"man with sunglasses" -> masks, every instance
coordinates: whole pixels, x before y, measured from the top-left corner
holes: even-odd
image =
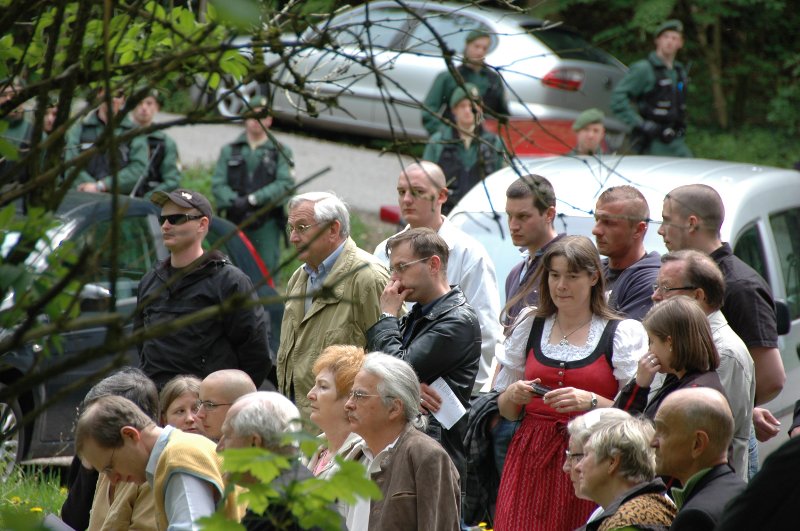
[[[421,407],[427,412],[439,412],[443,402],[442,393],[430,387],[441,378],[466,412],[448,429],[432,415],[426,433],[441,444],[452,459],[461,477],[465,477],[466,465],[464,438],[466,433],[470,400],[481,357],[481,331],[476,314],[459,287],[449,285],[447,272],[449,253],[447,243],[430,228],[418,228],[405,231],[389,239],[387,246],[390,262],[391,279],[381,297],[382,318],[367,331],[368,350],[384,352],[408,362],[415,370],[422,385]],[[399,312],[406,300],[416,303],[408,315],[398,319]]]
[[[98,150],[78,174],[73,184],[80,191],[99,193],[113,191],[113,175],[116,166],[118,189],[119,194],[130,194],[141,176],[147,171],[148,157],[148,149],[146,137],[139,136],[125,140],[116,139],[116,161],[111,158],[110,139],[106,133],[110,122],[114,120],[113,133],[116,138],[129,133],[136,127],[130,117],[125,116],[120,120],[118,115],[125,106],[126,100],[124,92],[118,89],[111,96],[111,108],[107,106],[105,90],[99,87],[96,92],[94,101],[99,103],[98,107],[75,124],[68,132],[66,142],[66,159],[69,161],[88,149],[97,148]],[[67,170],[67,176],[71,175],[71,170]]]
[[[209,201],[200,193],[183,188],[171,192],[157,191],[152,194],[151,201],[161,207],[160,223],[164,245],[172,254],[144,275],[139,285],[138,304],[134,322],[135,331],[144,329],[148,336],[139,346],[141,368],[160,388],[175,375],[190,374],[202,378],[220,369],[238,369],[244,371],[257,386],[262,383],[270,367],[268,340],[268,318],[261,304],[256,303],[257,296],[251,280],[223,254],[216,250],[206,252],[202,245],[211,223],[212,211]],[[224,310],[219,314],[174,326],[174,321],[221,304]]]

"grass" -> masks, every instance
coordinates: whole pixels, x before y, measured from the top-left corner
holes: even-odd
[[[687,143],[697,157],[710,159],[752,163],[762,165],[790,168],[800,159],[800,147],[794,137],[784,135],[771,128],[751,126],[745,126],[734,131],[723,131],[716,128],[690,128],[687,135]]]
[[[58,471],[51,468],[31,467],[17,467],[6,481],[0,483],[0,529],[31,529],[35,527],[35,522],[41,519],[47,513],[59,514],[67,493],[66,488],[60,486],[60,476]]]

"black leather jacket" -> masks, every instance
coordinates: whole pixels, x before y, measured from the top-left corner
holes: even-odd
[[[481,352],[481,333],[476,314],[458,286],[453,286],[450,291],[436,302],[429,312],[414,321],[410,337],[404,346],[403,338],[409,318],[414,314],[413,310],[400,319],[392,318],[381,319],[367,331],[368,351],[381,351],[406,361],[415,369],[421,383],[430,384],[441,376],[469,412],[471,392],[476,378]],[[432,415],[426,433],[441,443],[453,460],[461,478],[465,477],[466,460],[464,442],[468,421],[468,412],[450,430],[444,430]]]
[[[249,374],[258,388],[263,381],[271,365],[268,343],[268,317],[261,304],[247,309],[233,311],[188,325],[160,337],[146,340],[139,348],[141,369],[161,387],[172,377],[182,374],[192,374],[200,378],[220,369],[239,369]],[[222,253],[214,251],[204,255],[202,264],[195,270],[166,287],[170,273],[169,258],[161,262],[143,277],[139,287],[139,306],[134,323],[135,329],[144,328],[171,321],[202,309],[219,304],[232,296],[244,293],[255,299],[256,293],[251,280]]]

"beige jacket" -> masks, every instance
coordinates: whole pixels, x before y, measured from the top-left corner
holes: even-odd
[[[277,359],[278,363],[277,372],[280,392],[295,401],[305,419],[310,416],[310,401],[305,397],[314,384],[312,368],[315,361],[324,348],[339,344],[366,347],[366,331],[381,317],[380,297],[389,279],[388,271],[374,256],[358,248],[352,239],[348,238],[342,251],[324,282],[322,294],[328,287],[331,291],[314,297],[309,312],[305,313],[305,299],[308,275],[301,266],[293,275],[288,284],[286,294],[287,298],[281,329],[281,339]]]

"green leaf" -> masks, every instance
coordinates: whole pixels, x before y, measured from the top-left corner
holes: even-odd
[[[244,531],[245,527],[239,523],[228,519],[226,517],[221,511],[217,511],[212,515],[207,517],[203,517],[197,520],[201,527],[205,531]]]
[[[18,148],[4,138],[0,138],[0,156],[8,160],[14,161],[18,160]],[[0,120],[0,132],[5,129],[2,125],[5,124],[7,127],[7,122]]]

